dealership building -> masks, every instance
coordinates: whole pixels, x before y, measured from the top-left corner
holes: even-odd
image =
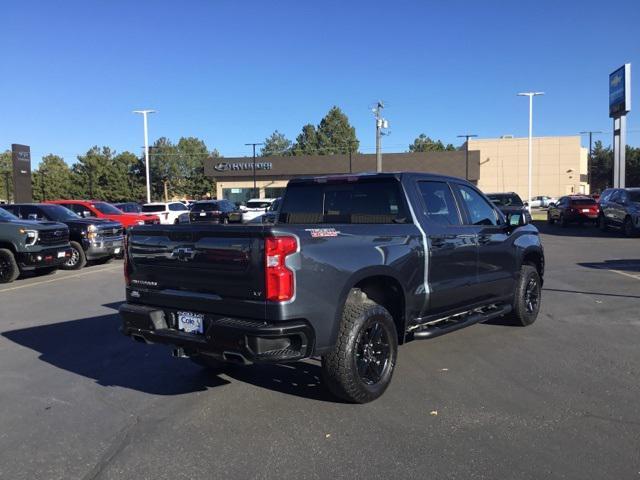
[[[470,139],[468,165],[465,151],[435,152],[385,153],[383,157],[383,170],[388,172],[406,171],[436,173],[467,178],[486,192],[499,192],[514,191],[526,199],[528,180],[528,138],[505,137],[490,139]],[[256,158],[255,184],[258,195],[254,195],[253,159],[248,157],[234,158],[209,158],[205,163],[205,174],[216,179],[216,198],[224,198],[236,202],[245,202],[252,197],[271,198],[281,196],[288,181],[292,178],[304,176],[333,175],[376,171],[376,154],[355,154],[350,155],[273,156]],[[579,135],[562,137],[534,137],[533,142],[532,196],[542,195],[557,196],[576,193],[590,193],[587,181],[587,149],[581,147]]]

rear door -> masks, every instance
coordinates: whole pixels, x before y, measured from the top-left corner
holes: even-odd
[[[463,306],[474,300],[474,287],[477,280],[477,235],[463,226],[462,217],[449,183],[443,181],[419,180],[416,185],[422,202],[422,211],[418,219],[422,223],[427,237],[429,256],[429,272],[428,277],[430,289],[429,306],[430,313],[437,313]]]
[[[512,246],[503,217],[491,202],[476,189],[469,185],[455,183],[454,189],[464,212],[464,227],[467,232],[476,236],[478,252],[477,270],[478,280],[477,288],[473,291],[476,301],[495,300],[510,295],[513,291],[515,279],[513,273],[516,269],[515,250]]]

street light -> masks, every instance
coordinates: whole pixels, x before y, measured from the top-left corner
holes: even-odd
[[[469,138],[477,137],[477,135],[475,134],[465,134],[461,135],[457,135],[458,138],[465,138],[466,148],[466,158],[465,178],[468,182],[469,178],[469,161],[468,163],[469,155]]]
[[[259,196],[260,195],[256,193],[257,188],[256,183],[256,146],[260,146],[264,144],[262,143],[246,143],[245,146],[253,146],[253,181],[254,185],[253,190],[253,194],[254,198],[258,198]]]
[[[522,92],[517,94],[519,96],[525,96],[529,97],[529,124],[528,147],[528,205],[531,205],[532,193],[532,134],[533,112],[533,97],[535,96],[544,95],[544,92]]]
[[[144,123],[144,139],[145,161],[146,179],[146,183],[147,203],[151,203],[150,181],[149,160],[148,132],[148,122],[147,118],[149,113],[155,113],[155,110],[137,110],[132,113],[142,114]]]

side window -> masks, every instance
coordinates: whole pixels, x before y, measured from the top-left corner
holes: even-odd
[[[424,202],[424,208],[425,216],[431,221],[440,225],[461,225],[461,221],[453,194],[449,186],[446,182],[429,181],[419,181],[418,188]]]
[[[21,206],[21,213],[20,217],[24,219],[35,220],[46,220],[42,212],[37,207],[31,206]]]
[[[172,211],[182,211],[189,210],[181,203],[171,203],[173,204],[169,204],[169,210]]]
[[[498,217],[496,211],[476,190],[464,185],[456,185],[456,186],[468,213],[470,224],[475,225],[498,225]]]
[[[617,190],[615,190],[613,194],[610,196],[609,201],[618,203],[620,201],[621,197],[621,191]]]

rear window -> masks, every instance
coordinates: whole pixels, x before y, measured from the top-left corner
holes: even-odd
[[[271,204],[271,202],[259,201],[248,201],[246,205],[247,208],[259,208],[263,209],[269,207]]]
[[[165,205],[143,205],[142,208],[142,212],[149,213],[158,212],[162,212],[166,210],[166,209]]]
[[[569,202],[574,205],[592,205],[597,204],[595,200],[588,198],[584,198],[586,199],[573,199]]]
[[[210,203],[198,203],[194,204],[191,210],[191,211],[195,212],[206,211],[217,211],[221,210],[218,204],[213,202],[208,202]]]
[[[279,223],[300,224],[368,224],[411,223],[400,187],[399,182],[394,179],[378,179],[362,179],[352,182],[347,181],[320,183],[290,183],[287,188],[280,211],[279,218]]]
[[[520,197],[516,194],[487,194],[487,197],[491,200],[493,204],[499,207],[519,206],[520,207],[524,205]],[[541,196],[536,198],[542,198]]]
[[[101,213],[107,215],[121,215],[122,213],[123,212],[112,205],[104,202],[97,202],[91,205]]]

